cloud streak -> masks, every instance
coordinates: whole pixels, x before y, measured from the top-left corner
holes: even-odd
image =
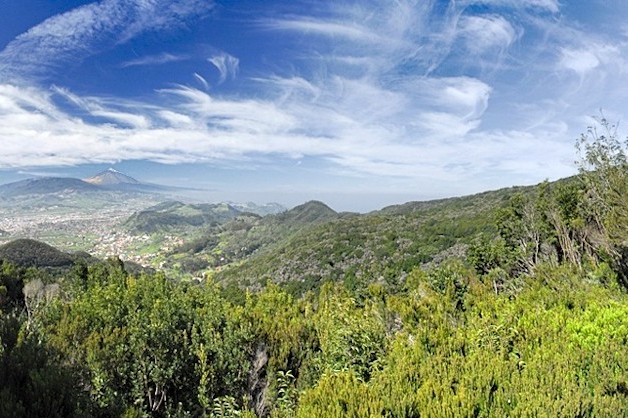
[[[126,61],[120,64],[120,68],[125,68],[135,66],[140,66],[161,65],[169,63],[187,60],[189,57],[185,55],[177,55],[164,52],[160,54],[141,57],[136,59]]]
[[[103,1],[82,6],[62,14],[54,16],[20,35],[7,45],[0,55],[0,79],[12,81],[44,77],[64,66],[72,64],[103,50],[125,42],[146,31],[160,31],[179,26],[181,22],[205,15],[213,8],[213,2],[200,0],[176,0],[172,1],[160,0],[149,1],[143,0],[103,0]]]
[[[208,60],[219,72],[219,84],[223,83],[228,79],[234,79],[238,71],[239,65],[239,61],[237,58],[230,55],[226,53],[221,53],[208,58]]]
[[[465,41],[466,47],[474,53],[480,54],[486,51],[494,48],[505,49],[509,47],[519,36],[511,23],[501,16],[490,15],[486,16],[465,16],[460,19],[459,24],[460,35]]]

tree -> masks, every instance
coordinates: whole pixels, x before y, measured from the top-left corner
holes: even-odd
[[[577,144],[581,159],[577,162],[581,178],[585,187],[585,200],[587,219],[595,228],[595,235],[592,240],[592,244],[601,258],[608,258],[617,267],[623,279],[624,285],[628,285],[628,221],[628,140],[620,141],[617,133],[618,125],[610,122],[602,116],[598,121],[599,126],[591,126],[581,136]]]
[[[545,211],[547,205],[549,185],[546,181],[541,185],[538,195],[532,197],[519,193],[515,194],[506,206],[498,210],[496,216],[496,221],[499,234],[504,243],[504,251],[510,259],[514,258],[516,265],[509,266],[513,273],[520,271],[531,273],[535,266],[543,259],[542,248],[543,244],[549,240],[551,234],[549,230],[548,221]]]

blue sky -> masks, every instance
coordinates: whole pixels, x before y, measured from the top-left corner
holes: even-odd
[[[459,195],[573,175],[576,139],[603,109],[606,118],[622,123],[628,101],[628,1],[616,0],[576,0],[338,1],[289,1],[125,0],[81,1],[1,0],[0,10],[0,183],[37,175],[87,176],[110,165],[143,181],[183,185],[205,190],[194,197],[205,201],[232,200],[278,201],[290,206],[309,199],[323,199],[339,210],[372,210],[387,204]]]

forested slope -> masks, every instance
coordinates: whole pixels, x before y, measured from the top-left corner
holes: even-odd
[[[451,249],[452,253],[460,255],[479,233],[496,233],[486,212],[476,212],[452,215],[445,212],[435,213],[420,213],[398,215],[374,214],[341,218],[306,228],[245,260],[241,264],[233,266],[216,275],[216,280],[225,283],[236,283],[246,286],[259,287],[260,281],[270,281],[287,284],[300,291],[317,288],[326,280],[343,282],[351,287],[378,281],[386,281],[392,285],[399,284],[408,272],[414,268],[431,261],[442,252]]]

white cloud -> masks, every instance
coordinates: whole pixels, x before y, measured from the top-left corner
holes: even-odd
[[[346,38],[347,40],[368,43],[376,43],[380,44],[386,40],[368,28],[355,23],[337,22],[302,18],[302,19],[271,20],[264,22],[263,26],[275,30],[294,31],[301,32],[305,34],[325,36],[335,38]]]
[[[189,116],[169,110],[160,110],[156,112],[160,118],[167,122],[167,125],[176,128],[189,128],[194,125],[193,121]]]
[[[198,73],[194,73],[193,75],[195,79],[199,82],[204,89],[205,91],[209,90],[209,84],[206,79],[199,74]]]
[[[592,71],[604,66],[605,70],[613,70],[623,72],[626,65],[620,48],[614,45],[586,40],[577,47],[565,47],[561,48],[559,65],[564,69],[572,71],[576,73],[581,77],[585,76]]]
[[[487,50],[494,48],[504,49],[508,47],[515,41],[518,36],[517,32],[507,20],[501,16],[493,15],[485,16],[462,16],[459,22],[459,36],[463,37],[467,48],[474,53],[482,53]]]
[[[129,40],[141,33],[152,30],[162,30],[171,26],[178,26],[184,20],[203,15],[213,8],[213,2],[200,0],[177,0],[173,1],[161,0],[148,1],[142,0],[105,0],[78,7],[65,13],[51,17],[12,40],[0,54],[0,80],[8,81],[43,76],[49,73],[51,69],[72,64],[98,52]]]
[[[591,50],[579,50],[564,48],[561,52],[561,65],[565,68],[574,71],[580,75],[584,75],[599,66],[600,62],[597,56]]]
[[[188,59],[188,57],[184,55],[176,55],[164,52],[160,54],[146,56],[124,62],[119,66],[123,68],[134,66],[161,65],[168,63],[182,61]]]
[[[428,112],[415,109],[417,123],[397,125],[400,112],[407,111],[401,106],[391,109],[383,106],[379,114],[375,105],[357,113],[352,108],[361,100],[374,102],[378,92],[371,87],[348,85],[348,90],[357,92],[355,97],[332,106],[336,99],[331,97],[322,102],[302,101],[297,94],[280,104],[269,101],[223,99],[186,86],[161,91],[178,99],[169,107],[119,102],[115,111],[90,111],[107,120],[99,121],[75,118],[55,105],[56,98],[64,98],[83,109],[108,109],[107,99],[77,97],[61,89],[47,92],[0,85],[0,136],[3,140],[3,152],[0,156],[0,167],[27,167],[78,164],[88,162],[111,162],[129,159],[146,159],[166,163],[243,160],[256,156],[280,155],[296,159],[306,156],[329,159],[348,173],[407,178],[439,178],[443,181],[455,181],[463,166],[468,175],[490,169],[522,171],[517,162],[522,154],[547,161],[559,141],[547,142],[532,134],[471,132],[479,125],[479,119],[469,116],[469,109],[480,108],[485,88],[473,79],[452,79],[431,85],[435,101],[440,90],[459,104],[452,107],[440,102],[451,112]],[[391,101],[403,102],[403,98],[392,96]],[[391,123],[386,124],[382,115],[387,115]],[[402,113],[402,122],[408,116]]]
[[[129,113],[123,112],[119,112],[107,110],[94,110],[90,113],[96,117],[100,117],[114,122],[123,125],[133,128],[148,128],[150,124],[146,117]]]
[[[229,78],[230,79],[234,79],[238,71],[239,64],[239,60],[237,58],[225,53],[220,54],[216,55],[209,58],[208,61],[218,69],[219,73],[219,84],[222,83]]]

